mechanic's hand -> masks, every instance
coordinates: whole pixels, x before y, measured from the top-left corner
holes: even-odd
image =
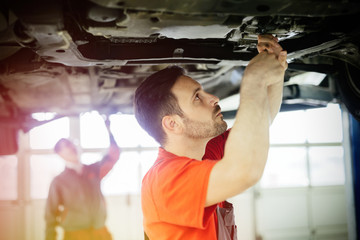
[[[258,83],[262,85],[269,86],[278,83],[282,82],[284,78],[285,71],[288,65],[286,60],[287,52],[282,49],[278,42],[278,39],[269,34],[259,35],[257,48],[260,53],[252,59],[249,63],[246,69],[244,74],[249,76],[246,78],[251,78],[253,83]]]
[[[255,83],[254,88],[262,86],[266,87],[283,81],[285,72],[287,66],[286,59],[286,52],[281,52],[279,55],[279,59],[274,53],[270,53],[263,51],[256,56],[250,61],[245,70],[243,79],[243,83],[253,85]]]
[[[275,53],[278,57],[279,55],[279,53],[283,50],[281,46],[278,42],[278,39],[270,34],[265,34],[261,35],[258,35],[258,40],[257,49],[259,53],[266,51],[270,53]]]
[[[265,34],[263,35],[258,35],[258,40],[257,49],[259,53],[266,52],[270,53],[271,54],[275,54],[279,61],[282,66],[286,69],[287,69],[287,65],[286,58],[287,53],[286,53],[278,42],[278,38],[275,37],[270,34]]]

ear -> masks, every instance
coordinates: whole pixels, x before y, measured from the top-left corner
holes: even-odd
[[[180,120],[178,115],[172,115],[170,116],[164,116],[162,119],[162,126],[165,132],[168,133],[172,133],[176,134],[181,133],[182,129],[181,121]]]

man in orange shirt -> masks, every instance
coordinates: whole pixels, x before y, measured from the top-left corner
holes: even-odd
[[[255,184],[261,177],[266,163],[269,146],[269,127],[281,105],[284,73],[287,67],[286,54],[278,43],[276,38],[270,35],[258,36],[258,48],[259,54],[250,61],[244,72],[240,93],[240,104],[232,130],[226,132],[227,126],[223,120],[218,98],[204,91],[199,83],[191,78],[179,67],[169,67],[150,76],[140,85],[135,94],[135,115],[139,123],[160,145],[158,158],[144,178],[142,185],[142,207],[144,218],[144,230],[150,240],[173,239],[207,239],[236,239],[236,229],[234,225],[228,228],[222,227],[223,217],[219,207],[224,207],[224,201],[242,192]]]

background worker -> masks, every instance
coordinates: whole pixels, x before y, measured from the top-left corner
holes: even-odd
[[[55,146],[54,150],[65,162],[65,170],[54,178],[50,186],[46,207],[45,219],[46,221],[46,240],[53,240],[57,239],[56,226],[61,226],[64,231],[64,240],[112,240],[111,235],[105,225],[106,217],[106,209],[105,200],[101,190],[101,181],[109,172],[118,160],[120,155],[120,150],[115,141],[110,129],[110,122],[107,118],[105,122],[110,138],[110,146],[108,152],[101,161],[89,165],[85,165],[80,162],[80,157],[76,147],[73,142],[68,139],[60,139]]]

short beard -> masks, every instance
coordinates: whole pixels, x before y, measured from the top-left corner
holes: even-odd
[[[208,122],[203,122],[191,120],[186,117],[183,117],[184,123],[186,127],[185,132],[185,133],[189,138],[196,139],[212,138],[217,136],[225,132],[227,128],[227,124],[225,121],[217,122],[215,121],[210,123]]]

